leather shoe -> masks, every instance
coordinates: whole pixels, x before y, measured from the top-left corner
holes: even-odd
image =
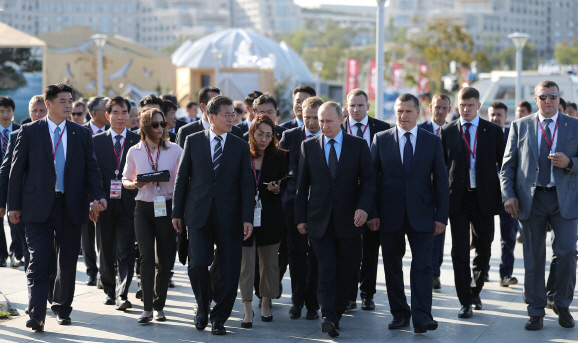
[[[88,276],[88,278],[85,283],[88,286],[96,286],[96,278],[93,276]]]
[[[328,320],[329,319],[324,318],[321,325],[322,332],[329,332],[338,328],[333,322]]]
[[[166,317],[163,312],[164,311],[155,311],[154,310],[153,315],[154,320],[159,321],[166,321]]]
[[[408,327],[410,324],[410,319],[408,318],[395,318],[389,323],[388,328],[391,330],[400,329],[404,327]]]
[[[500,286],[504,287],[508,287],[510,285],[514,285],[518,284],[518,279],[515,277],[507,276],[505,276],[500,279]]]
[[[6,260],[4,259],[0,259],[0,267],[6,267]]]
[[[139,287],[135,295],[136,300],[137,299],[141,299],[142,301],[143,297],[143,293],[142,288]]]
[[[273,316],[272,314],[269,316],[261,316],[261,320],[264,322],[271,322],[273,320]]]
[[[44,322],[39,320],[33,319],[29,319],[26,323],[26,327],[30,328],[34,331],[44,331]]]
[[[482,304],[480,296],[479,295],[477,296],[473,296],[472,301],[472,305],[474,305],[474,310],[482,310]]]
[[[208,319],[206,313],[202,313],[198,311],[195,317],[195,325],[196,329],[201,331],[205,329],[208,324]]]
[[[441,282],[439,276],[433,276],[433,289],[439,290],[440,288],[441,290]]]
[[[438,327],[438,322],[434,320],[429,320],[431,321],[423,323],[419,326],[414,326],[414,333],[425,333],[428,331],[433,331],[437,329]]]
[[[172,276],[169,280],[168,287],[171,288],[175,288],[175,285],[173,281],[172,280]]]
[[[124,298],[120,297],[119,296],[116,300],[116,304],[115,309],[118,310],[123,311],[127,309],[132,308],[132,306],[131,302]]]
[[[252,323],[254,322],[250,321],[252,322],[244,322],[245,316],[245,314],[243,317],[243,321],[241,323],[241,327],[244,328],[252,328]],[[254,317],[254,310],[253,312],[253,319]]]
[[[527,330],[538,330],[542,329],[543,325],[543,317],[533,316],[535,317],[530,317],[529,321],[526,323],[525,328]]]
[[[297,319],[301,317],[302,307],[303,306],[300,306],[293,304],[289,312],[290,318],[291,319]]]
[[[317,310],[307,310],[306,319],[309,320],[314,320],[319,319],[319,315]]]
[[[553,307],[554,312],[558,315],[559,319],[559,325],[565,328],[572,328],[575,326],[575,322],[570,312],[568,307],[558,307],[555,303]]]
[[[108,305],[115,305],[115,302],[111,296],[107,295],[106,295],[103,300],[103,304]]]
[[[339,336],[340,334],[340,329],[341,328],[337,327],[334,329],[329,331],[328,334],[330,337],[334,338]]]
[[[225,323],[221,323],[213,322],[212,325],[212,331],[211,331],[213,335],[224,335],[226,334],[226,330],[224,324]]]
[[[366,297],[368,298],[362,298],[362,302],[361,309],[363,310],[370,311],[375,309],[375,304],[372,298]]]
[[[148,317],[141,317],[138,319],[138,323],[141,324],[147,324],[151,321],[153,320],[153,314],[152,314]]]
[[[458,314],[458,317],[461,318],[471,318],[473,314],[471,306],[462,305],[462,306]]]
[[[61,325],[71,325],[71,321],[70,317],[66,317],[58,315],[57,314],[56,319],[58,324]]]
[[[12,257],[10,261],[10,266],[13,268],[17,268],[21,265],[20,262],[17,258],[13,257]]]

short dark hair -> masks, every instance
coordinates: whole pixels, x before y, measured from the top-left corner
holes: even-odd
[[[218,95],[209,100],[207,104],[207,115],[212,114],[217,116],[221,106],[233,106],[233,102],[231,98],[222,95]]]
[[[163,103],[161,99],[155,95],[153,94],[149,94],[140,99],[138,106],[140,111],[142,112],[142,110],[145,106],[150,105],[157,105],[161,108],[162,108]]]
[[[163,100],[163,104],[161,108],[165,115],[171,110],[178,110],[178,107],[170,100]]]
[[[178,106],[178,101],[175,95],[169,94],[162,94],[160,97],[163,101],[166,100],[170,101],[176,106]]]
[[[196,102],[192,101],[190,102],[186,105],[187,110],[188,109],[189,109],[193,106],[198,106],[198,104]]]
[[[496,101],[489,105],[489,108],[499,109],[503,109],[507,114],[508,108],[503,102]]]
[[[525,107],[530,114],[532,111],[532,107],[530,103],[528,101],[522,100],[517,105],[517,107]]]
[[[464,87],[459,93],[459,97],[461,100],[465,100],[473,98],[475,98],[478,102],[480,98],[480,94],[479,92],[476,88],[472,87]]]
[[[441,93],[434,95],[431,101],[433,103],[434,100],[437,99],[447,100],[450,106],[451,106],[451,101],[450,97],[445,94]]]
[[[346,97],[346,102],[348,102],[349,97],[352,96],[356,96],[363,95],[365,98],[367,103],[368,101],[368,96],[366,92],[361,89],[357,89],[359,88],[355,89],[354,89],[349,92]]]
[[[112,109],[114,105],[125,106],[126,106],[127,112],[130,112],[131,108],[131,105],[129,101],[125,98],[121,96],[116,96],[110,99],[109,99],[106,105],[106,112],[110,114],[112,113]]]
[[[219,88],[215,87],[205,87],[200,90],[198,94],[198,98],[199,104],[208,104],[209,100],[210,100],[208,94],[210,92],[216,93],[220,95],[221,91]]]
[[[308,98],[303,101],[302,106],[303,109],[308,108],[313,109],[317,109],[324,103],[322,99],[316,96],[313,96]]]
[[[55,99],[59,93],[65,92],[70,93],[73,97],[74,95],[74,89],[70,86],[65,84],[57,83],[58,84],[53,84],[46,87],[44,91],[44,97],[46,101],[51,101]]]
[[[83,102],[78,100],[74,102],[73,102],[72,106],[73,108],[77,106],[82,106],[83,108],[83,112],[86,112],[86,104]]]
[[[15,102],[9,97],[4,96],[0,96],[0,106],[5,107],[10,107],[12,110],[13,112],[15,109]]]
[[[90,98],[87,105],[89,113],[90,113],[92,117],[92,114],[95,108],[99,106],[103,103],[105,102],[105,97],[101,96],[97,96]]]
[[[419,101],[417,97],[412,94],[408,93],[405,93],[401,95],[396,99],[396,103],[398,101],[403,102],[412,101],[416,110],[419,110]]]
[[[568,102],[567,105],[567,107],[571,107],[576,111],[578,111],[578,107],[577,107],[576,103],[572,102]]]
[[[535,91],[535,95],[537,95],[537,92],[538,88],[547,88],[556,87],[556,88],[559,94],[559,86],[553,81],[548,80],[544,80],[537,84],[534,90]]]
[[[263,95],[263,93],[259,91],[253,91],[252,93],[248,94],[244,100],[245,105],[249,106],[252,110],[254,100]]]
[[[560,101],[560,103],[562,106],[565,113],[567,108],[566,102],[561,96],[559,99]]]
[[[264,93],[264,94],[255,99],[253,103],[253,111],[256,112],[256,108],[260,105],[266,104],[267,103],[271,103],[276,111],[278,106],[274,96],[269,93]]]
[[[305,85],[300,85],[293,90],[293,95],[294,97],[297,93],[302,92],[306,93],[313,97],[314,96],[316,96],[316,91],[312,87]]]
[[[237,116],[242,116],[243,114],[243,109],[242,109],[238,107],[234,107],[234,111],[236,112]]]

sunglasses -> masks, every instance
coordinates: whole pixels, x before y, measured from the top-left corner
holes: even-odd
[[[71,112],[72,116],[81,116],[85,113],[81,112],[72,112],[72,114]]]
[[[159,125],[161,126],[159,127],[166,128],[167,124],[167,122],[163,121],[159,122],[161,123],[157,122],[152,122],[149,124],[153,127],[152,128],[156,129],[160,126]]]
[[[545,101],[548,97],[552,100],[554,100],[558,99],[559,95],[557,94],[541,94],[543,95],[539,95],[538,97],[541,101]]]

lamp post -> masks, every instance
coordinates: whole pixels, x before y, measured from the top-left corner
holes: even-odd
[[[97,58],[98,62],[97,77],[97,95],[103,95],[103,47],[106,45],[107,35],[103,34],[96,34],[91,36],[95,44],[98,48],[98,53]]]
[[[218,87],[219,70],[219,64],[223,54],[222,52],[215,48],[211,52],[215,59],[215,75],[214,86],[217,87]]]
[[[380,120],[384,120],[384,73],[385,69],[384,60],[384,46],[385,42],[384,27],[384,14],[385,0],[377,0],[377,6],[376,39],[376,60],[377,70],[376,101],[375,117]]]
[[[319,62],[317,61],[318,62],[313,62],[313,67],[316,72],[316,86],[315,90],[320,97],[321,92],[320,89],[320,74],[324,65],[324,63],[323,62]]]
[[[516,70],[517,70],[515,94],[516,104],[521,101],[521,84],[522,62],[522,51],[525,45],[530,37],[528,34],[517,32],[515,32],[507,36],[512,40],[512,41],[515,46],[516,50]]]

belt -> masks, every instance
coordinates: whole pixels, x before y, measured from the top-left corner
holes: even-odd
[[[548,187],[536,186],[536,190],[538,191],[549,192],[554,192],[556,191],[556,187],[555,186],[551,187]]]
[[[56,191],[55,193],[55,197],[57,198],[65,196],[64,195],[64,193],[59,191]]]

